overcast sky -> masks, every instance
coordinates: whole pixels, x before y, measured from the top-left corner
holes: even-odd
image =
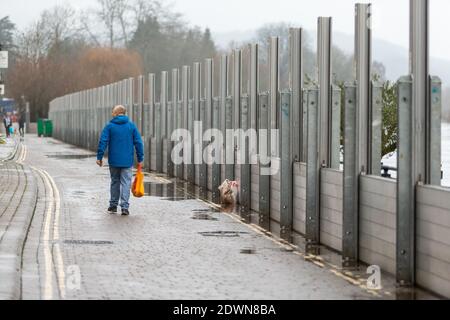
[[[211,0],[166,0],[166,3],[171,3],[176,11],[181,12],[190,23],[204,27],[208,26],[215,32],[243,31],[255,29],[266,23],[283,21],[298,24],[308,29],[315,30],[318,16],[333,16],[333,30],[354,34],[354,0]],[[406,47],[409,41],[408,31],[409,27],[409,0],[378,0],[364,1],[359,2],[373,2],[373,27],[374,37],[381,38]],[[9,15],[14,22],[21,28],[36,19],[41,11],[54,5],[68,3],[77,8],[88,8],[96,5],[96,0],[0,0],[0,16]],[[431,0],[431,55],[450,60],[450,41],[449,37],[450,25],[450,0]]]

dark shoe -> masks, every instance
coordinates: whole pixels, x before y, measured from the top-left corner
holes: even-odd
[[[122,216],[129,216],[130,214],[129,210],[127,209],[122,209]]]
[[[117,207],[111,207],[108,209],[108,213],[112,214],[116,214],[117,212]]]

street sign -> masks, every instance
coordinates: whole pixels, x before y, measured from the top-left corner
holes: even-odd
[[[0,69],[7,69],[8,67],[8,51],[0,51]]]
[[[0,84],[0,96],[4,95],[5,93],[5,85],[4,84]]]

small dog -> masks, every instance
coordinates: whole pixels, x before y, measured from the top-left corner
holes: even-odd
[[[226,206],[235,206],[237,203],[239,191],[239,183],[236,181],[229,181],[227,178],[222,184],[219,188],[221,204],[225,205]]]

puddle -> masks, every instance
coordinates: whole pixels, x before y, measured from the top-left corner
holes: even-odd
[[[187,193],[175,183],[155,183],[151,182],[149,183],[144,183],[145,191],[145,196],[152,197],[156,197],[160,198],[165,201],[181,201],[192,200],[196,197],[191,196]]]
[[[52,159],[71,160],[78,160],[85,159],[94,158],[97,156],[94,154],[48,154],[47,157]]]

